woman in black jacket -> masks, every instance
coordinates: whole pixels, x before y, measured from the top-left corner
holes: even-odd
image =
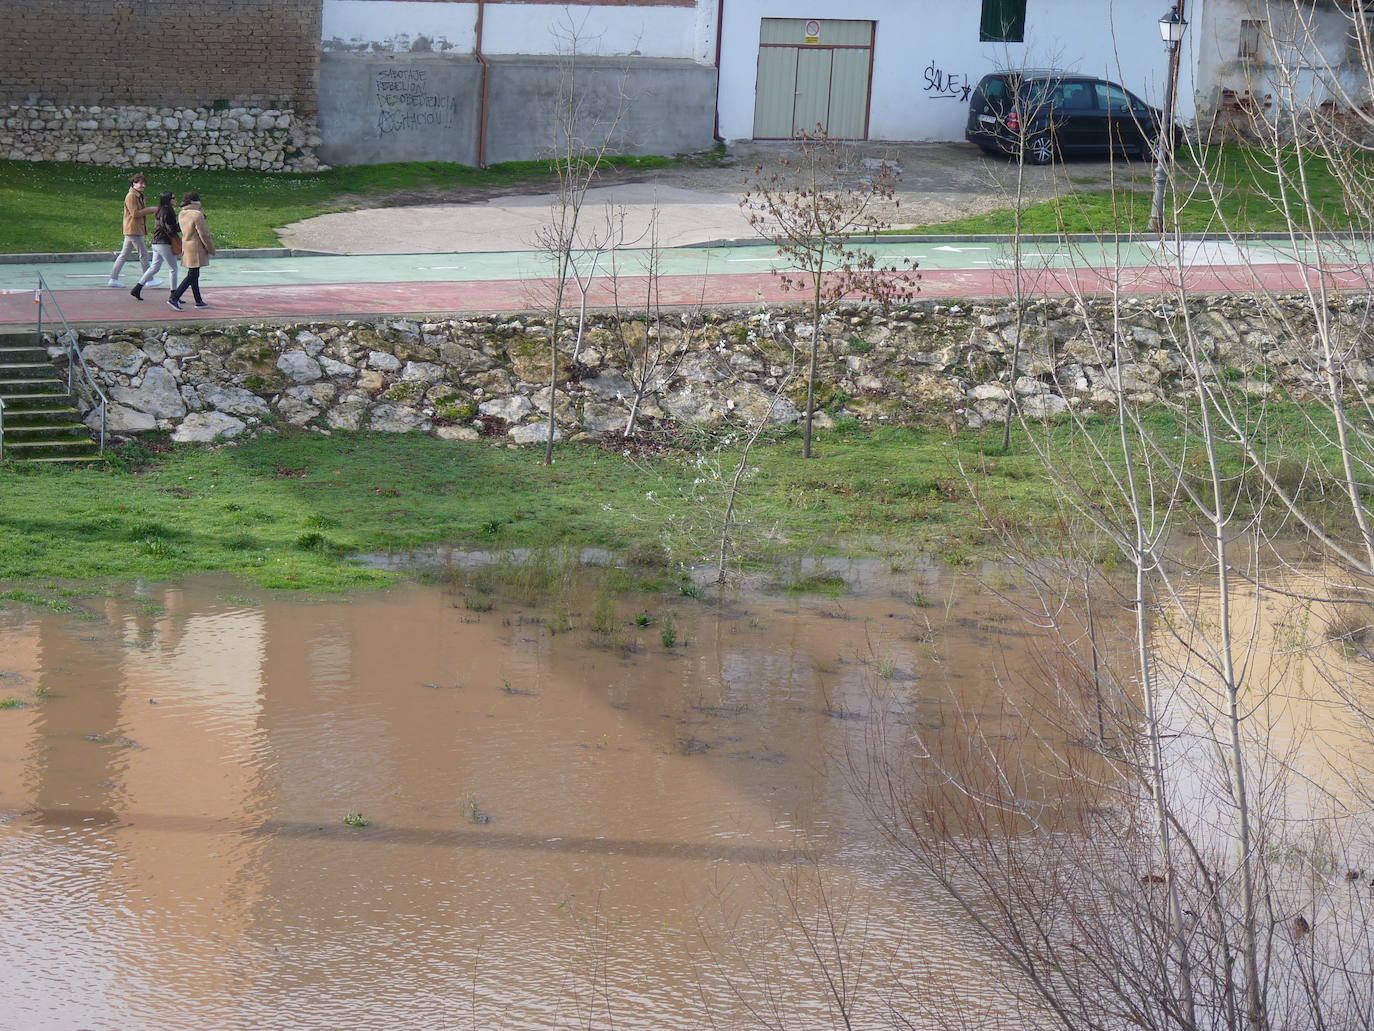
[[[153,260],[138,282],[130,292],[133,297],[140,300],[143,287],[155,278],[165,262],[169,269],[171,290],[175,291],[178,285],[178,271],[177,252],[174,248],[174,241],[180,240],[180,230],[177,215],[174,208],[175,195],[171,191],[161,193],[155,214],[152,238]]]

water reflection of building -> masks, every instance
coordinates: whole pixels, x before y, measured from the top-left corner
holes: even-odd
[[[114,861],[107,889],[112,898],[129,899],[131,935],[138,947],[120,951],[112,973],[138,995],[174,1008],[176,998],[231,999],[255,964],[251,904],[260,896],[264,872],[257,861],[261,843],[240,833],[261,814],[259,757],[265,618],[260,609],[232,607],[171,587],[155,596],[165,610],[153,616],[139,606],[112,612],[124,645],[108,691],[118,704],[112,744],[119,756],[114,809],[122,818],[110,835]]]

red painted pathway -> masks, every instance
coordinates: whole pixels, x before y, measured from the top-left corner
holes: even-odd
[[[125,292],[104,287],[56,291],[66,319],[75,324],[141,323],[266,318],[325,318],[525,311],[545,309],[552,291],[548,280],[242,286],[217,288],[208,276],[203,289],[212,309],[196,310],[186,297],[186,311],[178,312],[165,305],[165,291],[158,290],[139,303]],[[1368,289],[1371,268],[1350,268],[1322,273],[1294,264],[1191,267],[1184,275],[1190,292],[1296,291],[1323,279],[1330,289]],[[1111,269],[1040,269],[1023,271],[1023,296],[1103,294],[1111,291],[1114,277],[1120,292],[1131,294],[1169,293],[1178,290],[1177,270],[1147,267]],[[797,302],[800,295],[783,292],[779,280],[767,272],[723,275],[663,277],[659,289],[664,304],[740,305]],[[919,296],[925,300],[1008,297],[1012,292],[1012,274],[1005,269],[928,270],[920,273]],[[32,326],[36,314],[32,292],[0,293],[0,326]],[[609,279],[596,283],[589,300],[597,307],[612,306]],[[621,297],[643,298],[643,281],[620,279]]]

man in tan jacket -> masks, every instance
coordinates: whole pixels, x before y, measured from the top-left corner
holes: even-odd
[[[146,244],[146,215],[156,212],[156,206],[144,206],[144,193],[147,183],[146,177],[140,173],[132,177],[129,190],[124,201],[123,226],[124,241],[122,249],[117,255],[107,286],[120,287],[119,277],[126,260],[136,252],[143,270],[147,270],[150,260],[149,250]],[[155,280],[143,285],[152,286],[161,285],[160,281]]]

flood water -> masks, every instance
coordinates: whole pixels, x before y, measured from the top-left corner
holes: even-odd
[[[905,747],[909,728],[958,736],[951,698],[991,719],[1035,649],[1036,635],[972,574],[924,564],[899,573],[873,561],[836,566],[847,585],[839,598],[758,590],[722,607],[689,597],[615,596],[615,635],[587,631],[595,598],[575,595],[554,608],[496,598],[485,610],[454,589],[416,584],[321,601],[259,591],[215,577],[79,601],[76,615],[13,604],[0,611],[0,697],[23,705],[0,710],[0,1026],[6,1029],[331,1028],[697,1028],[841,1026],[802,927],[840,926],[857,1027],[891,1026],[886,1004],[900,991],[907,1020],[922,1025],[919,1001],[957,987],[999,1005],[961,914],[931,890],[876,830],[851,777],[855,755]]]

